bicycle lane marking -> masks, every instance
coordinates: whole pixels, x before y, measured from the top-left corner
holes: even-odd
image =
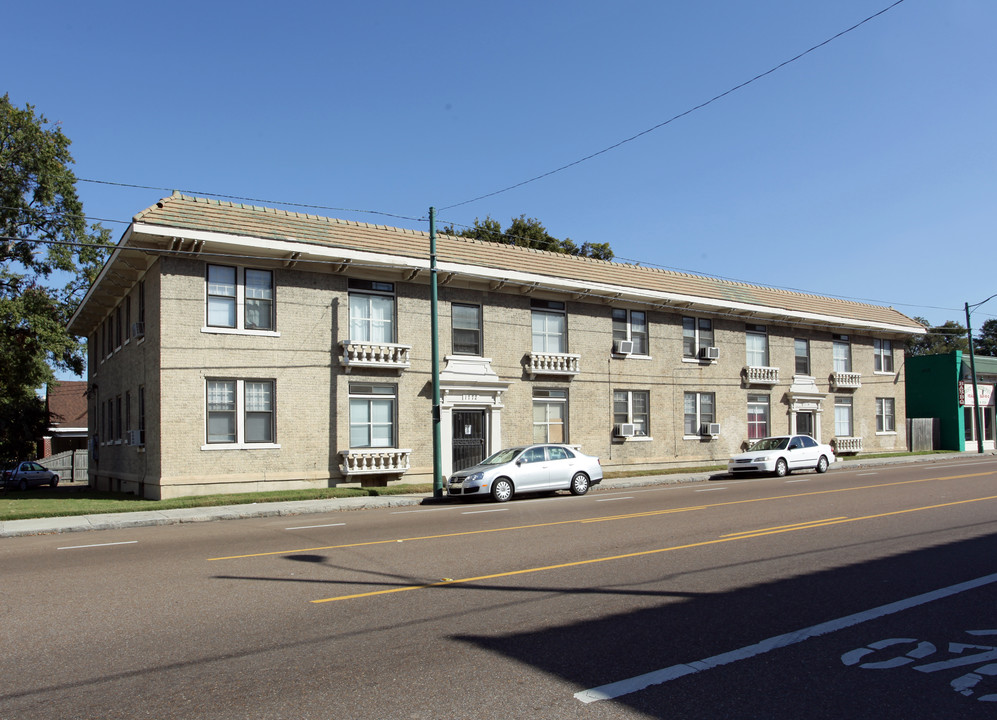
[[[679,678],[762,655],[768,652],[793,645],[866,622],[975,589],[997,582],[997,573],[943,588],[806,628],[767,639],[755,644],[700,660],[673,666],[575,693],[574,697],[585,704],[616,698]]]

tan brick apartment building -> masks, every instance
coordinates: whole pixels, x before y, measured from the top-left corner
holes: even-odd
[[[147,497],[322,486],[347,482],[432,481],[431,307],[428,234],[173,194],[136,216],[70,323],[70,330],[89,339],[91,480],[97,487],[131,491]],[[441,235],[438,240],[443,475],[499,448],[540,439],[566,441],[600,457],[606,471],[722,462],[754,436],[805,431],[847,453],[906,449],[902,340],[925,329],[891,308]]]

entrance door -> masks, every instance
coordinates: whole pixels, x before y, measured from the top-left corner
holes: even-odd
[[[485,434],[486,414],[484,410],[454,410],[452,414],[453,422],[452,455],[453,472],[475,465],[486,457],[486,438]]]
[[[814,417],[812,412],[798,412],[796,415],[796,434],[805,435],[813,437],[814,431]]]

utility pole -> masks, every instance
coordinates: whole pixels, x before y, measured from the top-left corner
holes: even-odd
[[[439,352],[438,301],[435,213],[435,207],[429,207],[430,243],[431,316],[432,376],[433,397],[432,401],[433,437],[433,498],[442,498],[443,492],[441,451],[441,416]]]
[[[968,301],[965,306],[969,347],[973,392],[975,431],[977,442],[978,453],[983,455],[983,429],[975,363],[975,359],[974,346],[970,321],[970,313]]]

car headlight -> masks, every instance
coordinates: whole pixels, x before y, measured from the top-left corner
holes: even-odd
[[[755,462],[765,462],[769,460],[771,456],[759,456],[754,459]]]
[[[465,478],[468,481],[475,482],[483,480],[484,472],[477,472],[470,475]]]

